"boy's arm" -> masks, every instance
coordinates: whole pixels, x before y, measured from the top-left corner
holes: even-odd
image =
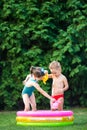
[[[66,77],[64,77],[64,86],[63,90],[66,91],[69,87],[68,82]]]
[[[48,72],[46,72],[42,79],[44,84],[46,84],[46,81],[50,78],[52,78],[52,74],[48,74]]]
[[[52,74],[48,74],[48,78],[52,78],[54,76]]]

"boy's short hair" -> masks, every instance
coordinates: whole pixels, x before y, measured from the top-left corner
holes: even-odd
[[[61,66],[60,62],[56,61],[52,61],[49,65],[49,69],[54,69],[61,68]]]

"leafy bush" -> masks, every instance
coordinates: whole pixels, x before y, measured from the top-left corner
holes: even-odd
[[[57,60],[61,62],[63,74],[64,73],[68,79],[70,85],[70,89],[65,93],[65,107],[70,105],[74,105],[87,106],[86,99],[86,93],[87,89],[86,85],[87,81],[86,76],[87,78],[87,61],[86,63],[87,57],[87,23],[86,12],[87,5],[85,0],[81,1],[82,0],[62,1],[60,0],[56,1],[50,0],[50,3],[48,0],[42,1],[36,0],[18,1],[14,0],[6,1],[1,0],[0,3],[0,76],[0,97],[1,101],[0,103],[1,109],[20,109],[23,105],[21,96],[21,92],[23,87],[22,82],[26,76],[29,72],[29,67],[32,65],[44,67],[45,69],[49,69],[48,68],[49,63],[53,60]],[[44,107],[43,103],[44,99],[37,91],[36,93],[37,97],[37,101],[38,107]],[[51,91],[51,83],[52,82],[48,81],[45,89],[50,95]],[[45,106],[49,107],[48,102],[46,99]],[[41,83],[41,85],[44,90],[44,85]],[[78,90],[79,87],[79,92]]]

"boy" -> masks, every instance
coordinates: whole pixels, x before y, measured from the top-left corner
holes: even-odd
[[[51,72],[51,74],[48,74],[48,78],[52,78],[53,79],[52,88],[52,97],[56,99],[56,102],[52,102],[51,100],[51,110],[63,110],[64,98],[64,92],[69,88],[67,79],[61,72],[61,66],[59,62],[55,61],[54,61],[50,63],[49,68]]]

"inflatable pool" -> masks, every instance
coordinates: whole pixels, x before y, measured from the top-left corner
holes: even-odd
[[[16,122],[17,120],[17,125],[30,126],[61,126],[72,125],[74,121],[74,119],[73,112],[71,110],[65,111],[59,111],[43,110],[38,110],[36,111],[27,111],[29,112],[22,111],[18,111],[17,113]]]

